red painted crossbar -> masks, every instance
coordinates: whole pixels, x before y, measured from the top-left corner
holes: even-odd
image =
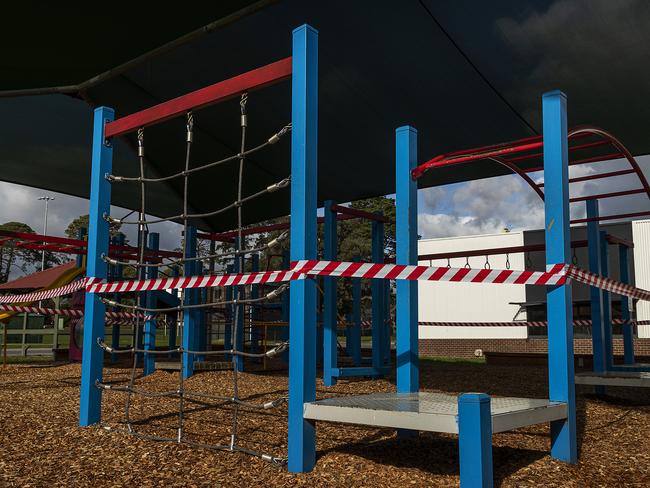
[[[343,206],[334,204],[330,208],[330,210],[341,214],[380,222],[388,223],[390,219],[388,219],[382,215],[348,207]]]
[[[269,225],[252,227],[242,229],[242,236],[254,235],[279,230],[287,230],[291,227],[289,222],[284,223],[270,224]],[[238,231],[236,230],[229,231],[218,233],[198,233],[196,238],[207,240],[212,240],[222,242],[232,242],[234,238],[238,236]],[[357,217],[350,215],[337,215],[337,221],[349,220],[357,218]],[[324,217],[318,217],[317,223],[321,225],[324,221]]]
[[[185,113],[190,110],[194,110],[229,99],[242,93],[262,88],[290,78],[292,70],[292,58],[289,57],[200,89],[107,123],[105,129],[105,137],[109,138],[121,135],[135,130],[139,128],[156,124]]]
[[[639,211],[641,212],[626,213],[622,214],[608,215],[604,215],[596,217],[577,219],[571,220],[572,224],[592,222],[593,221],[599,221],[614,220],[618,219],[639,217],[650,216],[650,211]]]

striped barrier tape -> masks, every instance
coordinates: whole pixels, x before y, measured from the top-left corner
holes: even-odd
[[[570,279],[614,293],[642,300],[650,301],[650,292],[618,281],[603,277],[576,267],[560,264],[551,266],[547,271],[533,271],[435,267],[425,266],[310,260],[292,262],[291,269],[284,271],[271,271],[247,273],[196,276],[105,282],[96,278],[86,278],[55,289],[20,295],[8,295],[0,296],[0,303],[10,303],[31,302],[66,295],[83,288],[89,293],[113,293],[136,292],[170,289],[184,289],[274,283],[303,279],[307,276],[323,276],[377,279],[392,279],[426,281],[533,285],[562,285]]]
[[[84,313],[83,309],[62,309],[31,306],[26,306],[6,304],[0,304],[0,311],[5,311],[19,313],[31,313],[45,315],[59,315],[69,317],[82,317]],[[105,313],[106,318],[111,319],[131,319],[144,318],[146,321],[154,317],[151,315],[145,316],[141,314],[137,314],[129,312],[107,311]]]
[[[53,298],[74,293],[76,291],[84,288],[90,282],[95,281],[98,279],[86,278],[74,281],[63,286],[47,290],[24,294],[12,295],[0,295],[0,304],[9,303],[18,303],[31,302]]]
[[[650,301],[650,291],[645,290],[608,278],[596,274],[570,265],[567,270],[567,277],[584,284],[617,294],[646,301]]]
[[[428,322],[424,321],[417,324],[421,326],[433,326],[470,327],[474,326],[481,327],[502,327],[509,326],[513,327],[517,326],[536,327],[548,327],[548,321],[525,321],[503,322]],[[612,319],[612,325],[650,325],[650,320],[634,320]],[[592,321],[587,319],[573,320],[573,325],[576,327],[589,327],[592,325]]]
[[[92,282],[85,287],[88,293],[115,293],[149,291],[168,289],[180,289],[275,283],[303,279],[307,276],[327,276],[382,279],[394,279],[459,282],[536,285],[558,285],[566,282],[565,265],[555,265],[547,272],[531,271],[498,270],[396,265],[313,260],[294,262],[288,271],[274,271],[234,274],[210,275],[140,280],[127,280],[111,282]]]

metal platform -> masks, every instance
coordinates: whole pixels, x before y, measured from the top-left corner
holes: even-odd
[[[646,372],[632,372],[619,371],[611,372],[604,373],[586,372],[577,373],[575,376],[575,383],[582,385],[607,386],[642,387],[650,387],[650,373]]]
[[[386,393],[354,396],[336,397],[304,404],[304,417],[308,419],[330,421],[366,425],[457,434],[458,396],[440,393],[421,392],[408,394]],[[492,425],[493,432],[502,432],[525,426],[566,418],[568,413],[566,403],[554,402],[544,399],[537,399],[510,397],[493,397],[491,401]]]

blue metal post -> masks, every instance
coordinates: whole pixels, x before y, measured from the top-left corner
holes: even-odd
[[[170,350],[176,348],[177,340],[178,322],[175,314],[173,321],[169,326],[168,337],[168,347]],[[172,268],[172,277],[178,277],[180,273],[178,265]],[[169,353],[168,356],[170,359],[173,355],[173,353]]]
[[[592,328],[592,340],[593,368],[594,372],[599,373],[606,371],[605,335],[603,309],[603,297],[601,289],[593,286],[590,289],[590,297]],[[600,237],[600,227],[597,220],[587,222],[588,247],[589,259],[589,270],[597,275],[601,275],[601,249],[602,243]],[[591,200],[586,201],[586,210],[587,218],[593,219],[597,219],[599,215],[599,207],[598,200]],[[597,387],[597,391],[604,393],[604,388]]]
[[[323,301],[323,332],[324,336],[323,341],[323,382],[325,386],[332,386],[336,384],[337,380],[332,374],[332,368],[337,368],[337,279],[333,277],[323,277],[324,296]],[[331,206],[336,202],[329,200],[324,202],[324,225],[323,229],[324,237],[324,248],[323,252],[325,260],[336,260],[337,254],[337,212],[331,210]]]
[[[293,30],[292,84],[291,183],[291,260],[317,259],[317,158],[318,104],[318,32],[307,24]],[[316,392],[316,288],[314,279],[304,279],[290,282],[290,338],[288,428],[288,469],[292,472],[304,472],[313,470],[315,462],[315,423],[302,417],[304,403],[314,401]]]
[[[235,320],[234,326],[233,349],[236,345],[237,350],[242,351],[244,350],[244,316],[245,310],[243,304],[236,304],[233,308],[233,320]],[[236,273],[244,272],[243,265],[243,256],[237,256],[234,260],[233,272]],[[244,300],[245,289],[244,286],[235,286],[233,293],[237,300]],[[235,355],[235,368],[239,371],[244,371],[244,358],[240,355]],[[236,249],[239,249],[239,239],[237,238],[234,245]]]
[[[571,262],[570,247],[568,167],[567,112],[566,96],[559,91],[544,93],[543,100],[544,169],[545,189],[545,224],[546,258],[547,265],[566,264]],[[577,462],[576,416],[573,343],[573,318],[571,284],[547,287],[548,332],[549,396],[551,401],[565,402],[567,406],[567,419],[551,422],[551,455],[557,459],[572,463]]]
[[[417,249],[417,183],[411,177],[411,171],[417,164],[417,130],[409,125],[396,129],[396,263],[404,265],[417,265],[418,258]],[[397,393],[417,392],[419,388],[418,335],[418,294],[417,281],[396,280],[396,319]]]
[[[390,366],[391,362],[391,342],[392,336],[391,309],[391,282],[388,280],[384,280],[385,295],[384,296],[384,323],[383,328],[384,332],[383,349],[383,358],[384,364]]]
[[[234,325],[234,313],[235,307],[232,305],[226,305],[225,309],[226,311],[224,329],[224,350],[232,350],[232,333]],[[233,286],[228,286],[225,291],[225,302],[231,302],[233,298]],[[234,267],[232,264],[227,267],[227,273],[234,273]],[[223,356],[225,361],[230,361],[232,356],[228,354]]]
[[[605,361],[606,372],[611,370],[613,365],[613,339],[612,318],[611,295],[609,291],[602,290],[603,304],[603,321]],[[609,248],[607,240],[607,234],[604,230],[600,232],[601,252],[601,274],[605,277],[609,277]]]
[[[493,486],[492,445],[492,431],[490,398],[487,394],[477,393],[467,393],[459,396],[458,401],[459,454],[460,462],[460,481],[461,487],[482,487],[487,488]]]
[[[372,300],[371,304],[372,312],[372,366],[375,368],[381,368],[384,364],[383,357],[384,359],[385,323],[385,303],[384,305],[385,293],[384,280],[380,279],[371,279],[371,292]],[[384,264],[384,222],[372,221],[371,248],[372,258],[372,262]]]
[[[184,351],[192,350],[196,350],[197,338],[197,328],[198,324],[197,315],[194,311],[190,309],[183,310],[183,326],[182,347]],[[188,258],[196,257],[197,247],[197,229],[193,226],[188,226],[186,235],[184,236],[185,256]],[[194,369],[194,355],[183,351],[182,372],[183,378],[187,379],[193,375]],[[196,303],[196,290],[186,289],[184,299],[184,305],[192,305]],[[195,274],[196,264],[193,260],[184,263],[184,268],[185,276],[190,276]]]
[[[145,321],[144,328],[144,350],[156,350],[156,317],[149,315],[153,318]],[[155,372],[155,355],[145,352],[144,356],[143,375],[145,376]],[[159,250],[159,233],[151,232],[149,235],[148,249],[155,251]],[[147,292],[145,295],[145,303],[147,308],[155,308],[156,298],[156,292]],[[148,266],[146,272],[148,279],[153,279],[157,277],[158,273],[158,268],[153,266]]]
[[[106,107],[98,107],[94,112],[93,138],[89,216],[89,230],[87,252],[87,268],[86,273],[88,277],[103,279],[107,279],[107,264],[101,257],[108,254],[109,234],[109,225],[102,215],[110,213],[111,186],[104,176],[112,172],[112,145],[104,139],[104,125],[114,119],[114,111]],[[95,387],[96,382],[102,380],[103,358],[104,353],[97,343],[97,338],[104,338],[105,314],[105,305],[100,301],[100,295],[85,293],[84,330],[82,364],[80,398],[80,413],[79,422],[80,426],[87,426],[99,422],[101,417],[101,390]]]
[[[288,325],[281,328],[280,335],[282,342],[288,341],[289,337],[289,325],[288,327],[290,311],[290,293],[285,291],[281,297],[281,321]],[[282,258],[282,269],[289,269],[290,265],[289,252],[284,252]],[[289,353],[287,349],[281,356],[282,361],[287,365],[289,361]]]
[[[251,352],[256,354],[259,350],[259,328],[254,324],[258,319],[259,315],[258,312],[259,308],[255,305],[251,305],[251,325],[250,329],[251,345]],[[254,253],[251,257],[251,272],[259,272],[259,254]],[[259,298],[259,285],[251,285],[250,297],[252,300]]]
[[[76,267],[81,268],[84,266],[84,255],[79,253],[76,257]],[[81,226],[78,230],[77,235],[77,239],[80,240],[84,240],[84,239],[86,235],[86,229],[82,227]]]
[[[112,328],[111,341],[111,346],[113,350],[117,350],[120,346],[120,341],[121,331],[120,326],[115,326],[115,324]],[[115,274],[114,279],[119,280],[123,279],[123,265],[119,264],[114,267]],[[125,244],[125,235],[120,233],[114,238],[114,241],[117,245],[122,246]],[[118,359],[118,355],[115,353],[111,353],[111,362],[116,363]],[[120,298],[120,294],[114,294],[112,298],[114,301],[118,301]]]
[[[631,319],[631,313],[630,309],[631,301],[629,297],[622,295],[620,296],[621,304],[621,317],[624,323],[623,328],[624,356],[624,364],[629,365],[634,364],[635,360],[634,351],[634,326],[630,323]],[[630,284],[629,259],[629,247],[623,244],[619,244],[619,278],[622,283]]]
[[[349,349],[354,366],[360,367],[362,363],[361,332],[361,278],[352,278],[352,325],[350,335],[351,346]],[[359,262],[360,258],[357,255],[353,258],[353,262]]]

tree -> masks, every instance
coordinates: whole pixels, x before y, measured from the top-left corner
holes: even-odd
[[[10,239],[4,242],[0,248],[0,283],[4,283],[8,281],[12,272],[19,271],[23,274],[27,274],[35,269],[40,270],[42,255],[40,250],[16,247],[16,243],[20,241],[19,239]],[[19,222],[8,222],[0,226],[0,230],[14,232],[35,234],[34,230],[26,224]],[[61,263],[60,258],[52,252],[45,251],[45,262],[46,268]]]
[[[85,229],[86,233],[87,233],[89,226],[89,215],[85,214],[78,217],[71,222],[67,227],[65,231],[65,234],[68,238],[77,239],[79,238],[79,229]],[[120,232],[122,224],[116,223],[109,223],[109,233],[110,237],[116,237]]]

